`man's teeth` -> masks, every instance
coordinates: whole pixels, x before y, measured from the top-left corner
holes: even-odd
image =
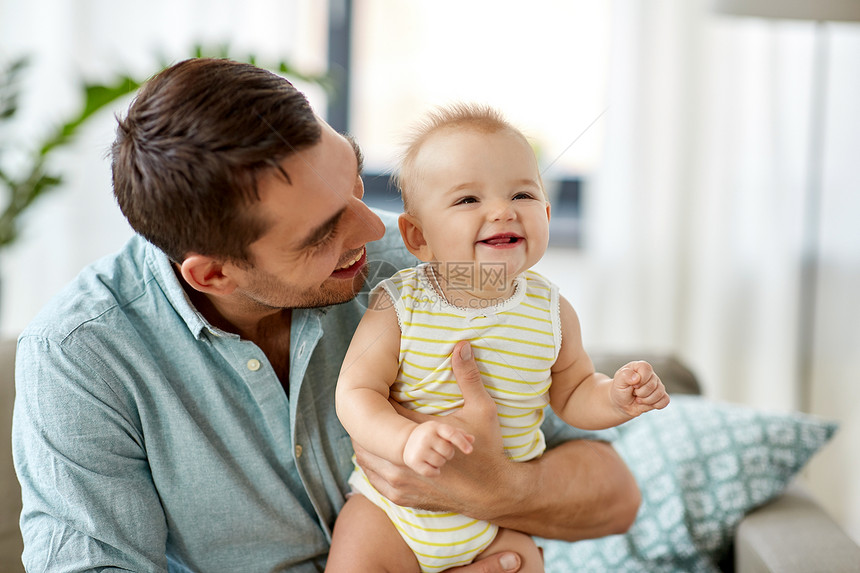
[[[336,268],[335,270],[342,270],[347,268],[353,265],[359,261],[363,255],[364,254],[364,250],[362,249],[353,259],[349,261],[345,264]]]

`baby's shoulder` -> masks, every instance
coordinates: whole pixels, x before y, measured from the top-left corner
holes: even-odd
[[[410,267],[397,272],[387,279],[381,282],[385,285],[386,290],[400,294],[406,292],[413,291],[421,287],[421,283],[419,275],[419,267]]]
[[[538,272],[531,270],[527,270],[522,275],[526,282],[526,288],[530,291],[535,291],[558,292],[558,286],[550,280]]]
[[[399,315],[406,309],[412,306],[416,300],[423,298],[421,295],[424,289],[423,283],[420,279],[420,269],[416,267],[410,267],[399,271],[379,282],[373,290],[376,297],[382,296],[386,298],[377,300],[386,300],[389,304],[393,304]]]

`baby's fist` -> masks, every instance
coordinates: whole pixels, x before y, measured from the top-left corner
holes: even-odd
[[[455,426],[434,420],[418,424],[412,431],[404,447],[403,458],[405,464],[420,475],[427,477],[438,476],[441,472],[441,467],[454,456],[457,449],[466,454],[471,453],[474,436]]]
[[[635,417],[650,410],[665,408],[669,403],[670,399],[662,382],[648,362],[642,361],[636,361],[626,365],[617,371],[613,380],[612,395],[614,401],[628,416]]]

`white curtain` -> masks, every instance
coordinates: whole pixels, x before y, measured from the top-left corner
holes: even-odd
[[[735,19],[710,14],[706,2],[685,0],[614,0],[614,51],[611,73],[606,155],[597,182],[587,190],[584,268],[593,282],[584,326],[587,345],[610,350],[673,350],[697,371],[709,396],[781,410],[797,408],[799,299],[804,187],[807,180],[815,27],[814,23]],[[860,214],[860,105],[860,25],[827,25],[829,59],[824,157],[822,256],[813,357],[813,412],[840,421],[843,427],[834,442],[809,467],[813,488],[856,539],[860,539],[860,468],[856,456],[860,427],[854,406],[860,399],[860,375],[856,366],[860,345],[857,324],[860,319],[860,233],[855,222]]]

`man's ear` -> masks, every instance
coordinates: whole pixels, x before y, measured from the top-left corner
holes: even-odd
[[[425,239],[419,220],[411,214],[403,213],[398,217],[398,225],[402,238],[407,249],[421,261],[428,262],[433,260],[433,255]]]
[[[180,264],[180,270],[183,278],[192,288],[205,294],[220,295],[227,295],[233,292],[237,286],[234,280],[224,272],[224,264],[212,257],[196,254],[191,254]]]

